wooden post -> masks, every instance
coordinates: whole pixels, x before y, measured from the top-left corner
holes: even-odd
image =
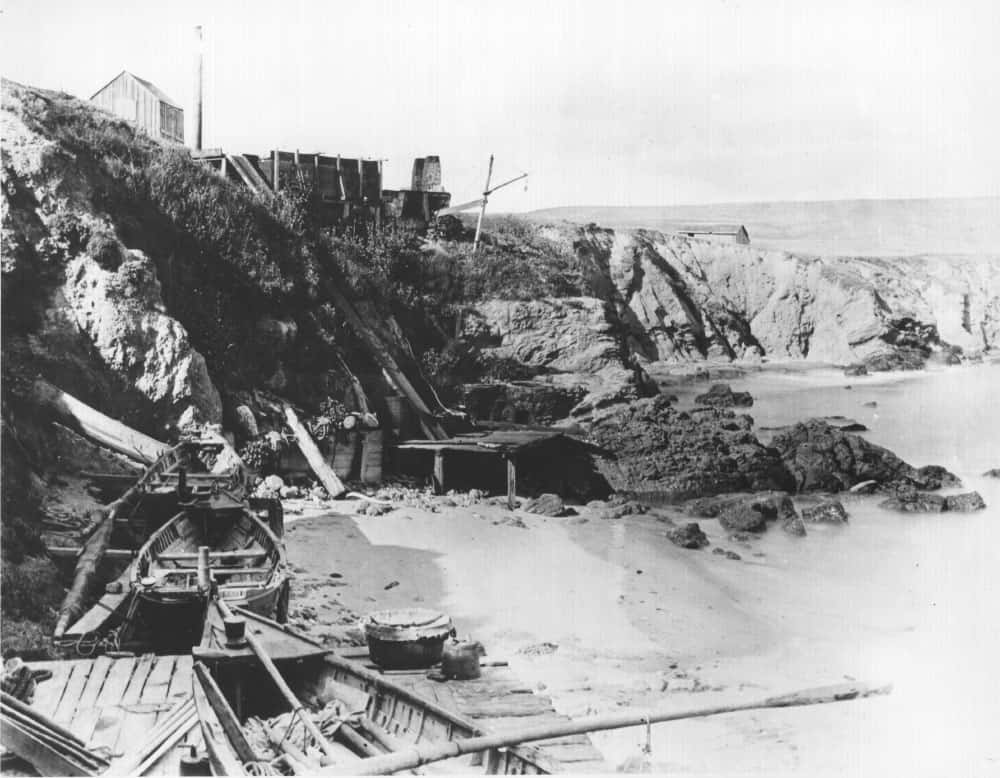
[[[486,208],[494,160],[492,154],[489,161],[488,172],[484,189],[480,213],[478,218],[473,247],[473,253],[477,252],[480,238],[482,225]]]
[[[207,594],[210,590],[211,586],[210,575],[210,546],[199,546],[197,554],[197,575],[198,587],[201,592]]]
[[[516,464],[515,455],[511,454],[505,456],[507,467],[507,504],[509,510],[515,510],[517,506],[516,497]]]
[[[279,152],[275,147],[272,152],[272,184],[273,190],[276,194],[280,189],[280,181],[279,177],[280,175]]]
[[[196,45],[197,49],[196,56],[195,99],[194,113],[195,145],[195,150],[201,150],[203,146],[203,64],[202,41],[202,26],[195,26]]]
[[[313,471],[332,499],[336,498],[343,494],[346,490],[343,484],[326,462],[305,427],[301,423],[295,413],[288,405],[284,409],[287,422],[295,434],[298,445]]]
[[[363,160],[359,159],[358,162],[359,186],[359,198],[362,203],[367,201],[364,191],[364,175]]]
[[[435,494],[444,494],[444,453],[443,449],[436,449],[434,453],[434,466],[432,480]]]

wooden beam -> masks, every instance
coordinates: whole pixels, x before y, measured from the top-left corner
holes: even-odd
[[[507,505],[509,510],[515,510],[517,506],[516,497],[516,459],[512,454],[505,457],[507,465]]]
[[[295,434],[297,443],[304,456],[331,499],[335,499],[344,493],[346,489],[341,481],[327,464],[309,433],[291,408],[287,404],[284,408],[286,420]]]
[[[441,448],[434,451],[434,461],[432,481],[435,493],[438,494],[444,494],[444,489],[445,478],[444,471],[444,452]]]
[[[107,416],[44,380],[39,378],[33,385],[33,398],[56,421],[101,445],[111,449],[145,465],[151,464],[168,450],[168,446]]]

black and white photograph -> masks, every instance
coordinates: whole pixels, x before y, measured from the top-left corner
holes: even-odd
[[[549,0],[363,0],[1,0],[0,5],[0,271],[0,529],[0,776],[652,774],[692,778],[1000,778],[1000,6],[993,0]]]

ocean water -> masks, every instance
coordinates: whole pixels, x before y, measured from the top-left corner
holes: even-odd
[[[879,498],[844,499],[851,518],[848,527],[809,527],[809,536],[798,540],[773,531],[760,542],[767,561],[719,568],[720,579],[736,593],[736,604],[770,635],[769,648],[759,656],[727,657],[732,674],[750,681],[759,678],[764,688],[806,686],[851,679],[894,684],[889,697],[807,709],[725,717],[663,728],[654,739],[654,767],[684,774],[1000,775],[1000,479],[984,478],[983,471],[1000,467],[1000,364],[989,363],[917,373],[845,378],[839,371],[770,370],[731,383],[734,390],[751,391],[756,401],[749,411],[759,427],[775,427],[815,416],[842,415],[869,426],[864,436],[915,465],[940,464],[957,474],[965,484],[954,492],[978,490],[989,507],[972,514],[904,515],[878,508]],[[613,753],[622,740],[609,737],[604,741]]]

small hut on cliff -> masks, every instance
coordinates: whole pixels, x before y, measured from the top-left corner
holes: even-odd
[[[124,70],[89,98],[92,102],[104,109],[135,123],[151,137],[163,141],[184,144],[184,111],[179,105],[152,83]]]

